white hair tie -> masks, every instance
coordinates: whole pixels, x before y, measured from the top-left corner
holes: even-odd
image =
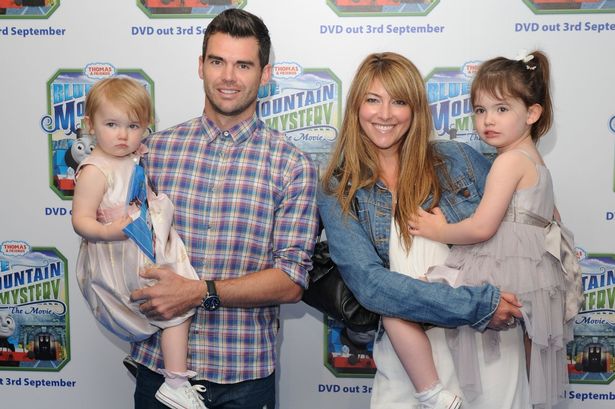
[[[534,55],[532,54],[528,54],[527,50],[521,50],[515,58],[516,61],[519,61],[525,63],[525,65],[526,69],[531,70],[536,70],[536,65],[532,66],[528,65],[529,62],[534,59]]]

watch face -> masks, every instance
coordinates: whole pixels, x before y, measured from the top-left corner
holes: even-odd
[[[212,311],[216,309],[220,306],[220,301],[219,297],[215,296],[209,296],[203,300],[203,307],[207,310]]]

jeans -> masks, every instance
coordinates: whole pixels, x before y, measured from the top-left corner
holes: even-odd
[[[202,380],[195,381],[191,383],[204,385],[207,390],[203,394],[204,402],[208,409],[275,409],[275,373],[265,378],[241,382],[233,384],[219,384]],[[155,398],[155,393],[164,381],[164,377],[144,366],[138,365],[134,397],[135,409],[169,409]]]

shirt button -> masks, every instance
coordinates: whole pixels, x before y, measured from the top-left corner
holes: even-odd
[[[223,135],[226,137],[230,136],[230,133],[227,131],[225,131],[224,130]]]
[[[466,198],[468,198],[470,196],[470,192],[467,188],[462,191],[462,195]]]

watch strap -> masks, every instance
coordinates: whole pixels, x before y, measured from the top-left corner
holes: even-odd
[[[207,291],[206,297],[211,296],[216,296],[217,294],[215,284],[216,283],[212,280],[206,280],[205,283],[206,283]]]

